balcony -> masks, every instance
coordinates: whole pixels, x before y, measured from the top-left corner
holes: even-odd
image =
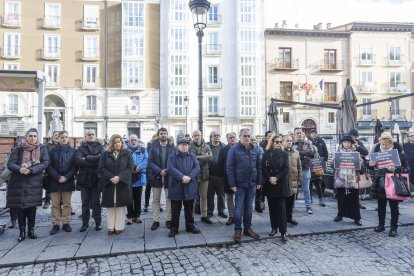
[[[295,71],[299,69],[299,60],[297,59],[281,59],[277,58],[276,60],[275,58],[274,64],[271,64],[271,70],[280,71]]]
[[[46,49],[43,49],[42,54],[42,59],[47,60],[59,60],[61,58],[60,55],[60,47],[54,48],[50,48],[50,47]]]
[[[360,84],[359,85],[359,93],[373,93],[377,91],[377,83],[375,82],[365,82]]]
[[[207,25],[209,26],[220,25],[222,22],[222,15],[220,14],[209,14],[207,18]]]
[[[101,29],[100,28],[100,24],[99,17],[84,17],[82,21],[82,28],[83,30],[87,30],[92,31]]]
[[[209,90],[221,89],[222,87],[222,79],[211,80],[205,79],[203,85],[204,89],[211,89]]]
[[[391,67],[395,67],[402,66],[404,65],[404,61],[403,61],[402,57],[398,59],[395,58],[391,59],[388,57],[384,58],[386,59],[386,65]]]
[[[221,55],[222,51],[222,45],[220,44],[206,44],[205,51],[205,55]]]
[[[59,16],[45,16],[43,20],[43,28],[46,29],[60,29],[61,27],[61,17]]]
[[[16,13],[4,13],[3,15],[2,26],[10,28],[20,28],[21,26],[21,15]]]
[[[405,83],[406,82],[402,82],[398,83],[392,82],[393,83],[388,83],[389,93],[406,93],[407,91],[407,87]]]
[[[328,96],[324,95],[323,100],[325,102],[335,102],[336,104],[337,100],[337,96]]]
[[[363,107],[359,107],[357,111],[358,116],[358,120],[367,120],[371,121],[372,120],[377,119],[377,110],[375,109],[370,109],[366,107],[365,110]]]
[[[217,110],[204,110],[204,116],[211,117],[224,117],[225,115],[225,108],[217,108]]]
[[[402,109],[396,109],[398,110],[392,109],[391,112],[392,116],[392,120],[404,119],[405,121],[406,117],[406,110]]]
[[[320,66],[320,71],[325,72],[337,72],[344,71],[344,61],[338,61],[334,63],[326,62],[328,61],[323,61],[321,65]]]
[[[292,92],[287,93],[291,95],[290,96],[285,94],[279,94],[278,99],[280,100],[293,101],[293,99]],[[283,104],[285,103],[280,103]]]
[[[370,57],[364,57],[366,58],[359,57],[359,66],[374,66],[376,63],[376,59],[375,55],[371,55]]]
[[[83,51],[82,56],[82,60],[87,61],[96,61],[100,59],[99,48],[85,48]]]
[[[1,55],[3,59],[11,59],[9,60],[15,59],[19,59],[20,57],[20,47],[18,46],[8,45],[4,45],[1,50]]]

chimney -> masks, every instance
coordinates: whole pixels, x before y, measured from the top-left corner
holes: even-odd
[[[279,24],[277,23],[275,23],[274,26],[274,28],[279,28]]]
[[[299,24],[297,22],[295,25],[296,30],[297,29],[299,28]]]
[[[326,25],[326,29],[330,29],[332,27],[332,23],[327,23]]]
[[[282,28],[286,29],[287,27],[287,25],[286,20],[283,20],[282,23]]]
[[[317,29],[320,30],[322,30],[323,26],[323,24],[322,23],[318,23],[317,25]]]

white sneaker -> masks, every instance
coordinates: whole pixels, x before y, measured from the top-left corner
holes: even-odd
[[[311,208],[307,208],[307,214],[313,214],[313,212]]]

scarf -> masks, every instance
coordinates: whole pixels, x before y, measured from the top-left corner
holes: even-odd
[[[394,147],[394,145],[390,148],[386,150],[381,147],[381,144],[380,146],[380,151],[382,152],[391,151]]]
[[[113,154],[115,158],[116,160],[119,154],[119,151],[115,150],[114,149]]]
[[[62,173],[62,174],[67,172],[67,154],[70,147],[69,144],[63,145],[59,143],[58,143],[57,147],[59,151],[60,155],[59,163],[60,162],[59,172]]]
[[[28,144],[26,140],[23,140],[21,144],[23,149],[22,163],[22,167],[26,167],[27,168],[35,164],[40,163],[40,157],[41,159],[40,152],[40,145],[38,142],[35,144]]]

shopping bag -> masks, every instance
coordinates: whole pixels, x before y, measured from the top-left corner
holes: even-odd
[[[408,200],[411,198],[409,189],[409,185],[406,184],[409,183],[409,175],[407,174],[394,174],[390,173],[385,175],[385,190],[387,199],[400,200]],[[400,195],[396,194],[397,190]],[[401,196],[403,194],[406,196]]]
[[[366,174],[360,175],[360,179],[358,183],[358,187],[359,189],[363,189],[372,187],[372,181],[370,175],[368,173],[364,173]]]

